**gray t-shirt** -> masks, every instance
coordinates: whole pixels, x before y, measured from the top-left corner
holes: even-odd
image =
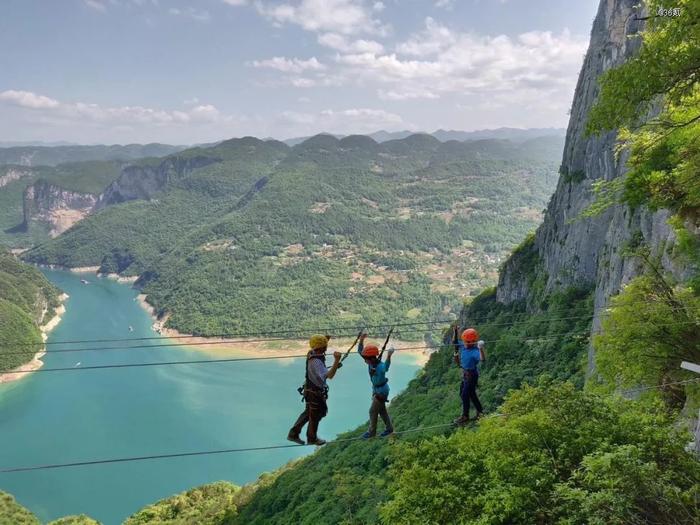
[[[309,358],[307,363],[308,377],[309,381],[319,388],[325,388],[328,370],[322,358]]]

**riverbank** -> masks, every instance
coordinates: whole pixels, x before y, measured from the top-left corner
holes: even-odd
[[[165,337],[171,338],[185,345],[190,349],[202,352],[214,357],[222,358],[229,357],[259,357],[264,354],[273,355],[305,356],[308,351],[308,341],[298,339],[275,339],[270,341],[268,337],[254,338],[233,338],[195,337],[170,328],[166,328],[167,316],[159,319],[152,305],[148,304],[146,295],[140,294],[137,298],[138,302],[151,317],[154,331]],[[425,366],[431,354],[431,350],[425,349],[415,349],[426,344],[419,341],[403,341],[392,338],[391,345],[419,366]],[[333,338],[330,344],[330,348],[345,352],[353,342],[355,338]],[[374,339],[375,343],[379,344],[382,342]]]
[[[138,280],[139,276],[122,276],[116,273],[99,273],[100,266],[71,267],[67,267],[60,265],[55,265],[51,264],[49,265],[37,264],[37,266],[53,270],[60,270],[67,271],[78,274],[95,274],[95,276],[100,277],[108,278],[124,284],[133,284]]]
[[[41,359],[46,353],[46,347],[45,346],[33,356],[32,360],[7,372],[0,374],[0,384],[17,381],[25,377],[35,371],[41,368],[44,364]],[[54,316],[47,322],[39,327],[44,343],[48,338],[48,334],[59,325],[66,310],[64,303],[70,297],[64,293],[59,296],[60,305],[54,311]]]

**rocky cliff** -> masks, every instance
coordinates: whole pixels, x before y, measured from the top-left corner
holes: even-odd
[[[32,221],[48,224],[50,237],[56,237],[90,214],[109,205],[137,199],[150,199],[168,183],[189,173],[193,170],[220,161],[216,158],[201,156],[190,157],[172,156],[154,165],[139,164],[129,165],[123,168],[117,180],[113,182],[100,194],[73,191],[63,188],[57,183],[40,179],[35,181],[25,189],[23,199],[23,222],[20,226],[20,230],[27,231]],[[31,168],[13,168],[0,177],[0,187],[23,177],[32,175]]]
[[[22,167],[16,166],[4,166],[0,171],[0,188],[4,187],[13,182],[32,175],[32,171],[28,169]]]
[[[70,191],[43,180],[39,180],[25,189],[23,203],[23,213],[24,217],[23,228],[27,229],[31,221],[40,221],[50,225],[50,236],[57,236],[90,213],[98,201],[98,197],[92,194]]]
[[[108,186],[100,197],[97,205],[98,209],[109,205],[137,199],[149,199],[171,181],[185,175],[194,170],[220,161],[220,159],[201,155],[192,157],[173,156],[167,158],[157,166],[139,165],[126,166],[118,179]]]
[[[595,291],[593,331],[600,327],[600,313],[612,296],[641,271],[639,261],[622,256],[623,248],[632,241],[643,241],[657,253],[666,254],[665,248],[674,241],[674,235],[666,220],[669,215],[664,210],[654,213],[645,209],[631,210],[625,206],[615,206],[597,217],[586,219],[580,217],[595,199],[592,184],[601,179],[609,181],[625,174],[625,156],[615,156],[616,133],[609,133],[603,136],[586,136],[585,131],[587,116],[598,95],[598,79],[603,72],[624,62],[638,50],[641,40],[635,36],[642,28],[641,14],[634,8],[639,0],[602,0],[593,26],[590,44],[579,78],[571,111],[558,186],[547,208],[543,223],[536,232],[534,239],[504,265],[497,290],[497,299],[504,304],[533,297],[533,265],[539,277],[538,282],[546,292],[571,286],[594,287]],[[678,274],[684,271],[664,254],[663,264],[668,271]],[[592,350],[589,354],[589,373],[594,369],[594,356]]]

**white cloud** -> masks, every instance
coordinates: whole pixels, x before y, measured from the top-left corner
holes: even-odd
[[[95,10],[104,12],[106,9],[106,5],[102,2],[98,0],[84,0],[84,2],[86,6]]]
[[[440,98],[438,94],[428,89],[414,89],[409,87],[397,90],[384,90],[382,89],[378,90],[378,95],[380,99],[387,100],[399,101],[421,99],[435,99]]]
[[[169,8],[168,13],[175,16],[184,16],[189,17],[197,21],[204,22],[210,21],[211,17],[207,10],[200,10],[190,7],[184,9],[174,8]]]
[[[546,104],[550,98],[557,101],[570,100],[587,43],[587,39],[574,37],[567,31],[557,34],[546,31],[531,31],[512,38],[504,35],[488,36],[453,31],[428,17],[424,29],[396,46],[396,53],[339,53],[335,59],[345,78],[359,82],[379,84],[379,97],[389,100],[408,100],[420,98],[435,98],[447,93],[508,93],[512,96],[522,90],[535,90]]]
[[[38,112],[42,115],[54,120],[73,122],[85,124],[122,125],[134,125],[138,124],[161,125],[197,123],[211,123],[228,118],[221,115],[217,108],[212,105],[201,104],[191,107],[185,111],[156,109],[139,106],[129,106],[105,107],[98,104],[81,102],[70,103],[62,102],[33,92],[9,90],[0,93],[0,102]]]
[[[323,131],[346,134],[374,132],[378,129],[393,129],[414,128],[411,124],[407,123],[400,115],[380,109],[366,108],[351,108],[339,110],[326,109],[316,113],[289,111],[282,112],[279,116],[279,123],[291,133],[306,134]]]
[[[249,4],[248,0],[223,0],[223,2],[229,5],[234,6],[243,6]]]
[[[33,109],[53,109],[59,107],[60,103],[56,100],[51,98],[26,91],[8,90],[0,93],[0,101],[8,102],[21,107]]]
[[[258,61],[257,59],[249,64],[256,68],[267,68],[277,70],[286,73],[302,73],[306,71],[320,71],[325,69],[324,65],[318,61],[316,57],[305,60],[297,58],[277,57]]]
[[[156,7],[159,7],[159,0],[83,0],[83,3],[90,8],[98,11],[105,12],[108,5],[113,6],[120,6],[133,7],[131,6],[141,7],[149,3]]]
[[[373,8],[369,6],[362,0],[302,0],[294,4],[288,3],[273,4],[257,0],[255,4],[257,11],[263,16],[275,24],[295,24],[308,31],[317,32],[333,32],[345,35],[353,35],[365,33],[385,34],[389,29],[373,16]]]
[[[457,37],[452,31],[436,22],[433,18],[428,17],[425,22],[426,27],[423,31],[413,36],[406,41],[397,46],[397,51],[402,54],[421,57],[433,55],[437,54],[449,47],[455,45]]]
[[[448,9],[449,10],[453,8],[455,3],[455,0],[435,0],[435,6],[438,8]]]
[[[318,36],[319,44],[344,53],[371,53],[378,54],[384,52],[384,46],[377,41],[360,39],[354,40],[349,40],[343,35],[336,33],[324,33]]]

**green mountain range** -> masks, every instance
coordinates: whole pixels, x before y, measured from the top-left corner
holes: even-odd
[[[56,239],[35,248],[23,256],[30,262],[76,267],[100,266],[100,271],[140,276],[139,284],[159,313],[169,315],[167,325],[183,332],[205,335],[264,330],[271,326],[309,326],[313,324],[379,324],[394,319],[435,318],[459,311],[463,297],[494,282],[497,263],[536,225],[556,178],[557,162],[562,145],[560,137],[545,137],[518,144],[497,140],[443,143],[425,134],[379,144],[365,136],[350,136],[341,140],[321,134],[291,148],[279,142],[250,138],[229,140],[211,148],[195,148],[161,160],[144,161],[130,167],[103,193],[104,206]],[[405,332],[404,337],[418,340],[422,334]]]
[[[42,348],[42,339],[39,327],[53,317],[54,311],[59,305],[59,290],[49,283],[40,271],[33,267],[20,262],[12,255],[0,249],[0,372],[12,369],[29,361]]]
[[[501,267],[496,287],[482,291],[459,311],[459,325],[476,326],[487,343],[487,361],[480,366],[479,391],[488,416],[460,430],[446,426],[459,412],[460,371],[453,363],[450,328],[443,324],[442,345],[404,392],[391,401],[390,409],[397,431],[410,431],[392,438],[331,443],[244,488],[216,482],[150,505],[133,515],[126,523],[237,525],[242,524],[412,524],[692,525],[700,523],[700,438],[692,433],[700,406],[699,377],[679,366],[684,361],[700,362],[700,186],[698,182],[700,122],[700,4],[693,0],[677,0],[683,17],[639,16],[637,0],[602,0],[575,93],[559,179],[540,226],[517,246]],[[514,173],[532,165],[537,148],[494,147],[499,157],[478,151],[432,149],[442,160],[426,166],[420,162],[431,141],[420,136],[377,146],[362,138],[318,137],[289,151],[279,146],[279,157],[230,202],[231,207],[194,231],[182,229],[183,239],[160,255],[134,245],[128,253],[87,253],[76,235],[112,246],[102,215],[119,227],[121,209],[136,208],[142,213],[168,202],[169,189],[149,200],[109,206],[30,254],[29,259],[85,264],[98,258],[105,268],[137,273],[158,307],[170,311],[175,325],[220,328],[218,303],[195,319],[178,316],[179,292],[217,294],[209,282],[246,278],[245,269],[262,273],[260,257],[272,268],[278,263],[298,278],[309,276],[326,239],[339,234],[344,247],[363,243],[362,253],[347,252],[355,261],[373,245],[405,257],[408,245],[417,247],[410,255],[420,269],[420,253],[449,253],[457,247],[474,251],[475,236],[498,231],[497,216],[477,222],[495,208],[469,202],[478,230],[459,217],[465,194],[439,190],[445,178],[453,184],[451,159],[470,172],[469,189],[503,176],[508,181],[486,186],[504,200],[503,211],[525,206],[521,192],[513,191]],[[249,299],[283,305],[291,287],[270,270],[269,282],[280,289],[270,296],[256,290]],[[5,495],[0,500],[11,515],[33,521]],[[313,278],[331,275],[341,267],[331,259]],[[333,213],[337,208],[358,218],[346,225]],[[170,186],[190,179],[171,170]],[[644,2],[648,13],[657,13],[662,2]],[[426,182],[437,198],[430,200],[421,192]],[[287,258],[310,257],[290,264],[282,259],[281,247]],[[177,280],[177,287],[162,285],[164,278]],[[339,437],[359,437],[364,427]],[[376,183],[385,177],[396,182],[390,186]],[[628,152],[620,157],[621,139]]]
[[[80,145],[38,146],[31,145],[21,146],[0,147],[0,165],[20,165],[25,167],[36,166],[54,166],[65,163],[88,161],[126,161],[149,157],[162,157],[186,148],[182,146],[176,146],[153,143],[155,144],[107,145],[96,145],[92,146]]]

